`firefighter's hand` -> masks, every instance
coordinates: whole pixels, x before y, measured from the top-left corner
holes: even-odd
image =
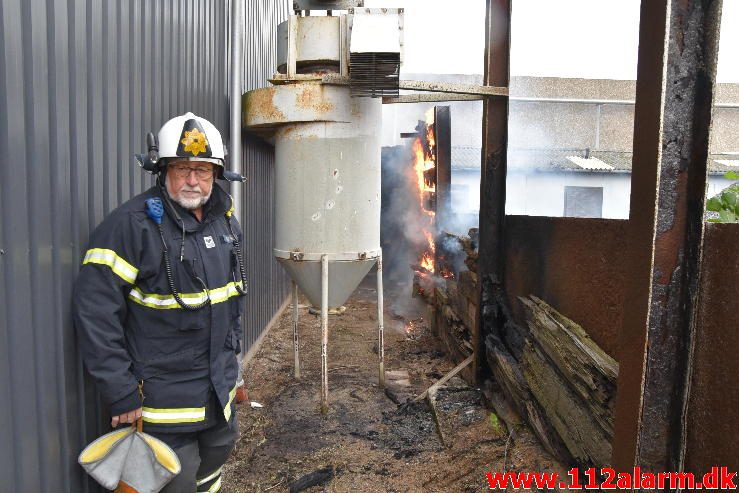
[[[113,416],[111,420],[111,426],[114,428],[120,424],[129,423],[135,423],[142,415],[142,407],[117,416]]]

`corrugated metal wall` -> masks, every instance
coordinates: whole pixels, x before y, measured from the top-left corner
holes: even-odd
[[[244,136],[243,169],[247,180],[244,190],[244,202],[245,232],[250,244],[247,262],[249,285],[245,326],[245,344],[247,349],[255,342],[282,302],[286,299],[290,286],[288,278],[272,255],[274,215],[274,152],[271,146],[255,138]],[[243,29],[244,37],[242,92],[269,85],[267,81],[276,71],[275,55],[276,26],[288,17],[290,1],[245,0]]]
[[[75,463],[80,449],[104,430],[97,394],[82,370],[70,318],[71,286],[91,230],[118,204],[149,186],[152,180],[133,165],[132,152],[143,150],[145,132],[158,129],[166,119],[189,110],[206,117],[228,135],[227,51],[229,1],[181,0],[0,0],[0,397],[0,492],[83,492],[96,490]],[[253,341],[287,293],[287,282],[271,258],[272,151],[268,146],[249,143],[245,151],[247,232],[251,293],[249,297],[248,340]],[[245,88],[261,85],[274,66],[274,27],[287,13],[287,1],[249,0],[246,4]]]

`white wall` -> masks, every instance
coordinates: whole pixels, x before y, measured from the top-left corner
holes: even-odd
[[[631,175],[627,173],[563,173],[541,172],[527,174],[511,172],[507,179],[506,215],[520,215],[562,217],[564,213],[565,186],[603,187],[603,206],[602,217],[612,219],[628,219],[630,204],[630,185]],[[465,194],[457,194],[453,189],[452,206],[456,212],[479,211],[479,170],[452,170],[452,184],[468,187]],[[734,182],[721,176],[709,176],[707,193],[707,197],[712,197]]]

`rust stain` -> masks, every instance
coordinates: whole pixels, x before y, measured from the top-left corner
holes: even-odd
[[[682,252],[683,252],[687,217],[685,213],[678,213],[673,215],[673,223],[671,228],[658,234],[655,240],[654,271],[654,281],[665,286],[671,282],[674,271],[678,268]],[[687,173],[680,172],[675,181],[675,193],[677,198],[673,211],[687,211]]]
[[[736,425],[739,420],[739,388],[736,384],[736,356],[739,352],[739,332],[736,328],[736,315],[739,311],[739,272],[739,232],[734,224],[708,224],[706,228],[703,267],[700,291],[701,304],[698,315],[694,367],[688,416],[688,446],[686,460],[686,470],[702,474],[716,464],[726,464],[736,471],[739,455],[739,443],[736,439]]]
[[[320,85],[311,84],[309,85],[303,85],[303,86],[296,96],[296,105],[298,108],[315,111],[319,114],[325,114],[330,112],[335,108],[334,104],[327,100],[324,94],[324,86]]]
[[[525,321],[524,313],[516,297],[533,294],[545,300],[566,316],[576,321],[585,328],[594,341],[611,356],[616,359],[623,316],[625,293],[625,268],[628,253],[626,247],[627,221],[615,220],[513,216],[506,216],[506,287],[514,316],[517,322]]]
[[[246,126],[261,125],[272,123],[284,122],[287,120],[286,115],[275,106],[273,101],[278,87],[269,87],[249,92],[246,98],[244,109]]]

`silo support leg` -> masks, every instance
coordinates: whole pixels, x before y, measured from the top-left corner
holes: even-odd
[[[298,287],[296,282],[292,280],[292,317],[293,321],[294,353],[294,376],[296,379],[300,379],[300,369],[299,346],[298,317]]]
[[[328,256],[324,254],[321,258],[321,270],[322,274],[321,285],[321,325],[322,333],[321,356],[321,412],[326,415],[328,411],[328,369],[327,356],[328,334]]]
[[[378,346],[379,368],[379,387],[384,389],[385,385],[384,354],[384,311],[383,288],[382,265],[382,257],[380,256],[377,262],[377,283],[378,333]]]

